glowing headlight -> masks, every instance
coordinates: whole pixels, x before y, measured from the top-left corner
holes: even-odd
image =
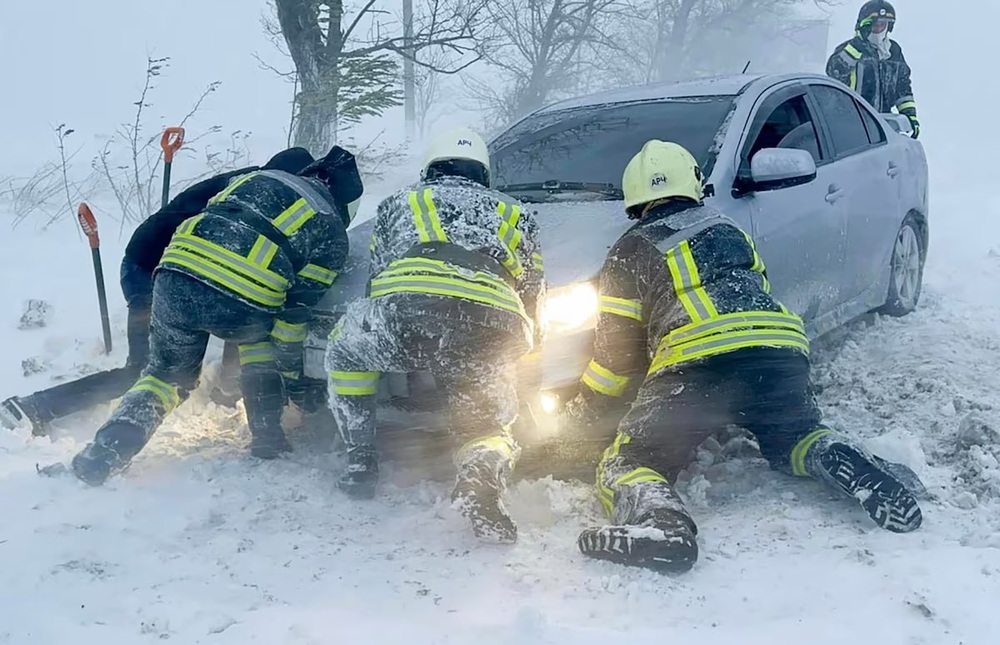
[[[550,333],[564,333],[595,325],[598,311],[598,293],[594,286],[586,281],[550,290],[547,295],[542,315],[543,324]]]
[[[558,396],[549,392],[543,392],[540,396],[540,404],[543,412],[547,414],[552,414],[558,409],[560,401]]]

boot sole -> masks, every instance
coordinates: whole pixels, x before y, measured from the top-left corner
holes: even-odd
[[[590,557],[622,565],[649,569],[663,574],[675,574],[687,572],[694,566],[698,557],[698,546],[693,534],[685,529],[669,532],[654,527],[632,526],[613,526],[585,530],[579,537],[577,543],[581,552]]]
[[[843,444],[834,444],[829,447],[828,454],[836,457],[835,468],[828,470],[832,478],[841,489],[859,501],[862,507],[873,521],[881,528],[896,533],[905,533],[913,531],[922,525],[922,514],[915,496],[897,479],[887,472],[879,468],[855,450]]]

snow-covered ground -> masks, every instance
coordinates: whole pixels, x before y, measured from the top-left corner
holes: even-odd
[[[246,456],[247,433],[242,415],[212,405],[202,389],[163,426],[126,476],[93,490],[71,479],[40,478],[34,467],[71,457],[107,415],[106,407],[60,423],[52,440],[0,431],[0,644],[134,644],[159,640],[213,644],[441,643],[662,644],[878,643],[882,645],[988,645],[1000,634],[1000,346],[1000,197],[994,193],[991,135],[954,117],[962,105],[990,105],[997,91],[968,67],[992,34],[965,14],[941,15],[939,2],[924,2],[902,16],[898,33],[913,64],[932,172],[931,249],[921,307],[908,318],[859,322],[816,347],[815,376],[828,421],[919,472],[936,499],[924,502],[923,529],[903,536],[877,531],[859,509],[810,481],[784,479],[751,460],[701,466],[684,489],[700,529],[701,560],[692,572],[675,579],[583,559],[574,545],[579,530],[601,518],[588,486],[552,481],[518,482],[508,504],[521,525],[521,541],[512,547],[484,547],[448,508],[446,483],[424,480],[418,470],[389,472],[380,497],[371,503],[351,502],[333,488],[340,464],[321,429],[291,434],[298,451],[288,460],[258,465]],[[122,243],[106,234],[105,260],[117,347],[104,357],[87,247],[69,224],[43,235],[0,229],[0,397],[37,390],[60,378],[122,363],[124,310],[115,282]],[[45,329],[17,330],[23,299],[40,298],[53,304],[52,320]],[[35,357],[47,371],[25,378],[21,361]],[[927,43],[944,32],[955,47],[932,49]]]
[[[768,643],[795,638],[818,644],[855,640],[884,643],[993,643],[1000,627],[1000,447],[996,441],[968,446],[957,437],[961,427],[1000,427],[1000,227],[1000,197],[957,189],[943,178],[934,193],[932,246],[921,308],[906,319],[859,322],[818,347],[815,373],[829,421],[917,470],[937,498],[924,504],[925,526],[904,537],[876,530],[854,504],[832,497],[812,482],[787,480],[750,460],[707,468],[685,489],[701,529],[702,560],[690,574],[674,579],[583,559],[574,546],[578,531],[601,516],[587,486],[551,481],[519,482],[509,504],[520,523],[522,540],[510,549],[478,545],[445,502],[447,484],[415,481],[420,473],[395,473],[376,502],[350,502],[332,485],[340,465],[321,432],[291,435],[301,448],[291,460],[255,465],[244,455],[247,436],[243,417],[207,403],[202,390],[163,427],[127,475],[95,490],[69,479],[40,479],[34,466],[71,457],[108,412],[100,409],[59,425],[55,440],[0,433],[0,643],[134,643],[166,638],[182,643],[333,643],[356,638],[415,643],[605,643],[609,642]],[[47,329],[16,331],[20,307],[4,308],[2,391],[26,393],[79,365],[113,365],[122,359],[122,348],[104,358],[85,245],[68,228],[33,240],[28,233],[0,238],[2,257],[41,261],[50,245],[62,243],[66,273],[3,283],[3,303],[37,295],[56,304]],[[16,363],[33,355],[49,359],[51,372],[24,379]]]

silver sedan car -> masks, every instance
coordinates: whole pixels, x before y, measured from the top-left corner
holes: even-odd
[[[620,186],[624,166],[649,138],[675,141],[692,152],[704,168],[707,203],[730,215],[754,237],[776,296],[803,319],[812,339],[873,310],[901,316],[917,306],[928,242],[928,168],[922,144],[912,138],[906,117],[878,113],[866,101],[839,82],[817,74],[741,75],[612,91],[555,103],[525,117],[491,141],[494,185],[535,209],[540,228],[549,293],[545,309],[548,339],[534,361],[540,371],[523,386],[530,419],[542,424],[560,399],[572,394],[589,359],[597,310],[596,278],[608,249],[632,223],[625,217]],[[348,301],[364,294],[370,221],[353,229],[350,265],[320,305],[320,318],[308,343],[307,373],[323,379],[322,358],[327,331]],[[441,401],[428,374],[393,374],[382,378],[381,394],[387,406],[433,412]]]

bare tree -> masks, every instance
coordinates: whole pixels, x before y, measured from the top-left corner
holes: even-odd
[[[575,90],[586,67],[582,53],[616,46],[607,28],[615,22],[622,7],[621,0],[510,0],[503,2],[492,2],[487,10],[494,30],[492,46],[483,57],[496,71],[502,83],[470,82],[470,95],[483,107],[487,109],[493,122],[509,122],[545,104],[549,99]]]
[[[602,69],[621,84],[669,81],[724,72],[739,73],[747,61],[766,68],[765,60],[750,61],[753,54],[774,60],[787,55],[787,50],[780,50],[775,44],[788,37],[790,31],[799,28],[793,10],[804,5],[827,7],[839,4],[843,0],[628,0],[629,8],[618,25],[618,39],[622,44],[623,55],[605,60]]]
[[[476,32],[486,0],[428,0],[422,11],[415,12],[412,36],[405,39],[399,19],[376,6],[376,0],[359,0],[361,5],[351,8],[342,0],[275,0],[276,24],[271,26],[271,34],[280,34],[295,67],[294,75],[298,90],[295,96],[294,142],[316,154],[324,153],[343,128],[401,103],[402,93],[398,86],[400,57],[408,58],[416,64],[447,74],[456,73],[478,60]],[[436,48],[449,50],[458,61],[447,67],[437,68],[424,57],[425,51]]]

